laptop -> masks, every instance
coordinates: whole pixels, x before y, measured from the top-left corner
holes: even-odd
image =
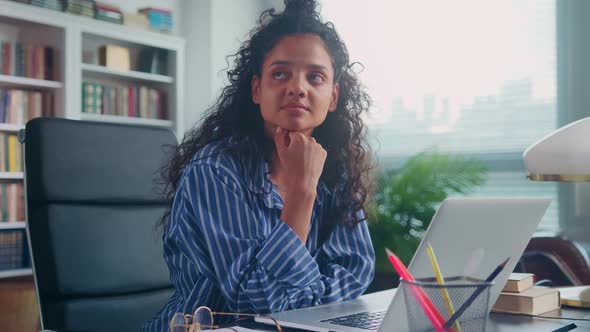
[[[428,278],[434,276],[427,252],[427,241],[431,244],[436,253],[438,262],[445,276],[470,276],[475,278],[484,279],[506,258],[510,258],[504,269],[495,279],[490,291],[490,304],[494,303],[545,213],[551,198],[495,198],[448,198],[441,204],[423,238],[409,266],[410,272],[417,278]],[[270,315],[283,326],[322,332],[331,332],[408,331],[406,310],[402,294],[391,291],[365,295],[357,299],[353,300],[275,313]],[[273,324],[272,320],[262,317],[256,317],[257,322]],[[376,255],[385,255],[384,250],[377,250]],[[394,275],[392,267],[392,279]]]

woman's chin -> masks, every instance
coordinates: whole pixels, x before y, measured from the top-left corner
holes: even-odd
[[[286,130],[291,131],[302,132],[309,131],[310,127],[310,126],[300,121],[285,121],[278,125],[281,127]]]
[[[277,127],[283,128],[288,131],[307,133],[311,133],[313,131],[313,127],[312,127],[299,121],[282,121],[278,123],[267,123],[266,128],[267,134],[273,134]]]

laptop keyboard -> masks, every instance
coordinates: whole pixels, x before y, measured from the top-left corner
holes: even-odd
[[[332,324],[363,329],[370,330],[377,330],[382,321],[386,311],[379,311],[377,312],[366,312],[343,316],[324,320],[320,321],[323,322],[330,323]]]

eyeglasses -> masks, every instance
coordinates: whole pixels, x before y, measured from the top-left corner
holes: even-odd
[[[205,306],[201,306],[196,309],[193,315],[180,313],[175,313],[170,322],[170,332],[205,332],[220,328],[220,326],[215,324],[214,316],[234,316],[234,322],[237,322],[248,319],[248,317],[264,317],[273,321],[277,332],[283,332],[282,328],[279,324],[273,317],[265,315],[255,314],[220,312],[214,312],[209,308]],[[225,328],[237,332],[237,330],[231,327],[223,327]]]

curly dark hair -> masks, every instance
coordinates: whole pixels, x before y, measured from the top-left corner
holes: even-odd
[[[236,143],[251,139],[260,148],[266,161],[270,162],[275,144],[265,136],[264,124],[259,105],[253,103],[251,84],[253,75],[261,76],[263,60],[281,38],[292,35],[313,34],[321,38],[331,58],[334,70],[334,82],[340,85],[339,97],[336,112],[329,112],[324,122],[313,131],[313,137],[328,151],[321,179],[330,190],[337,191],[337,199],[331,220],[341,220],[348,224],[354,225],[361,221],[350,212],[361,210],[372,188],[370,173],[372,166],[372,154],[366,140],[366,129],[360,115],[369,110],[371,100],[353,71],[347,49],[330,22],[323,23],[315,0],[285,0],[285,10],[281,13],[276,13],[274,9],[265,10],[259,17],[259,26],[251,31],[249,40],[244,42],[234,57],[234,68],[228,71],[229,84],[224,87],[215,104],[208,109],[204,118],[191,130],[185,136],[180,144],[173,148],[171,161],[161,170],[165,197],[172,202],[184,169],[198,150],[212,142],[232,137]],[[233,149],[236,154],[245,153],[243,145],[236,144]],[[168,209],[160,224],[165,225],[170,213]]]

